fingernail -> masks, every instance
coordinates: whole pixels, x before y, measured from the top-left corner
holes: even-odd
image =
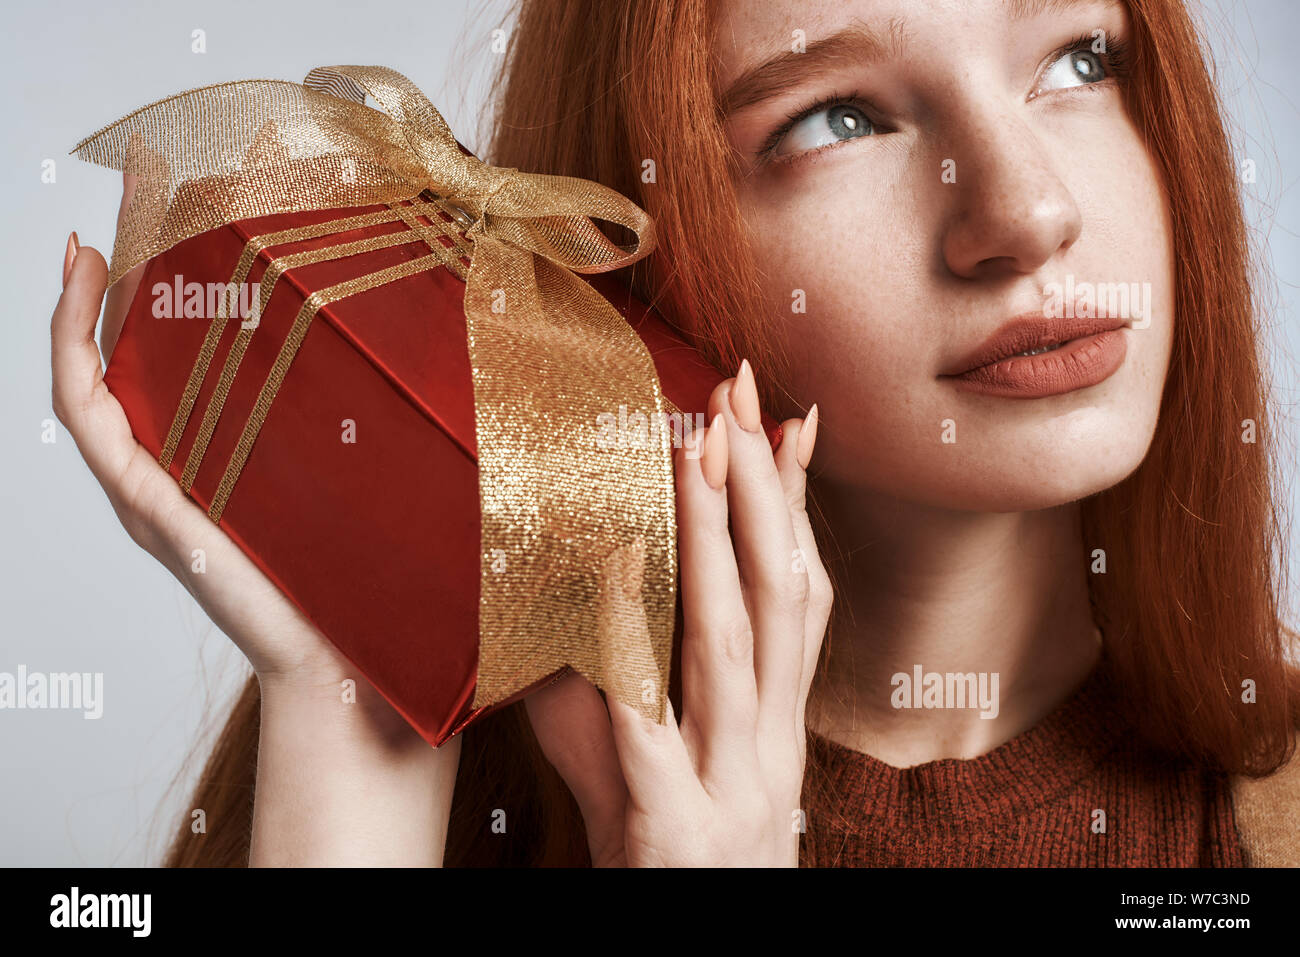
[[[752,369],[746,358],[742,362],[730,392],[730,400],[733,413],[741,428],[751,432],[757,431],[761,424],[761,415],[757,391]]]
[[[811,458],[816,438],[819,419],[818,407],[814,402],[800,430],[796,446],[796,458],[801,468],[807,469]]]
[[[719,412],[713,420],[706,433],[700,458],[701,469],[706,482],[712,489],[719,490],[724,486],[728,467],[728,449],[725,425]]]
[[[70,233],[65,251],[65,257],[63,267],[63,284],[65,287],[71,272],[72,267],[79,248],[75,231]]]

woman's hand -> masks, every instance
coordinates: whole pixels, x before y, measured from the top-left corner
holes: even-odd
[[[805,420],[787,420],[782,443],[774,456],[762,428],[752,369],[744,362],[736,378],[720,384],[708,403],[712,423],[702,440],[702,456],[678,454],[675,462],[684,629],[682,649],[682,717],[657,726],[611,695],[604,699],[584,677],[574,673],[526,698],[526,706],[541,748],[571,789],[584,816],[593,866],[797,866],[802,817],[800,807],[805,757],[805,705],[830,611],[831,592],[804,508],[805,474],[816,432],[816,407]]]
[[[106,289],[107,267],[103,257],[94,248],[78,246],[74,234],[69,240],[63,271],[64,290],[52,317],[53,410],[70,434],[131,538],[159,561],[189,590],[216,625],[242,649],[260,678],[305,677],[316,671],[331,673],[344,665],[344,658],[215,523],[181,491],[177,482],[133,436],[125,413],[104,382],[100,351],[94,340],[94,330]],[[105,360],[109,358],[143,271],[142,265],[124,277],[110,292],[101,334]],[[202,550],[206,572],[193,572],[196,551]],[[134,185],[129,177],[122,204],[124,209]]]

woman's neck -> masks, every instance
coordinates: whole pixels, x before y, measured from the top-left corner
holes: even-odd
[[[943,758],[971,758],[987,752],[1036,724],[1080,687],[1098,661],[1101,639],[1092,619],[1088,594],[1089,558],[1082,541],[1077,504],[1021,513],[977,513],[944,511],[875,498],[864,505],[863,497],[819,489],[818,500],[836,536],[823,555],[838,590],[826,664],[810,693],[807,720],[813,731],[900,768]],[[975,676],[946,681],[947,675]]]

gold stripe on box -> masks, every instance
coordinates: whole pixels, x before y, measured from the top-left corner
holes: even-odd
[[[219,522],[230,495],[293,359],[307,332],[311,322],[320,309],[334,302],[422,272],[441,265],[441,259],[435,254],[404,263],[314,292],[304,301],[261,390],[207,513],[214,522]]]
[[[160,464],[165,468],[170,467],[213,357],[220,342],[238,287],[242,284],[258,255],[269,247],[396,221],[401,215],[391,208],[384,210],[251,237],[244,245],[229,286],[219,305],[218,314],[212,320],[181,397],[170,429],[159,457]],[[418,208],[434,209],[436,204],[421,204]]]
[[[265,309],[280,277],[288,270],[363,254],[417,241],[410,231],[399,231],[357,241],[275,257],[267,266],[260,281],[259,300],[259,317]],[[241,327],[230,349],[219,379],[210,399],[180,480],[182,490],[189,493],[223,410],[224,405],[256,327]]]

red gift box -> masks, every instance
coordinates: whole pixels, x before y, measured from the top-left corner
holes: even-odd
[[[429,234],[412,231],[410,222],[435,225],[450,258],[447,266],[422,271],[327,304],[314,315],[218,518],[220,526],[336,646],[430,744],[436,747],[477,719],[534,691],[557,672],[492,705],[472,709],[478,667],[480,542],[474,396],[466,337],[464,268],[472,247],[445,205],[418,219],[380,206],[281,214],[241,220],[181,241],[149,261],[104,376],[143,447],[160,456],[191,379],[198,390],[167,467],[198,504],[210,509],[257,400],[305,300],[315,291],[430,255]],[[694,420],[722,376],[611,274],[585,278],[630,322],[654,358],[664,396]],[[370,238],[381,248],[315,262],[287,262],[235,368],[230,356],[245,315],[238,313],[208,335],[213,312],[209,284],[229,283],[241,256],[256,251],[245,279],[254,293],[270,262]],[[386,221],[252,249],[250,238],[363,216]],[[207,338],[216,346],[200,379],[194,370]],[[223,370],[228,390],[217,417],[212,395],[222,392]],[[773,446],[780,441],[780,427],[764,417]]]

